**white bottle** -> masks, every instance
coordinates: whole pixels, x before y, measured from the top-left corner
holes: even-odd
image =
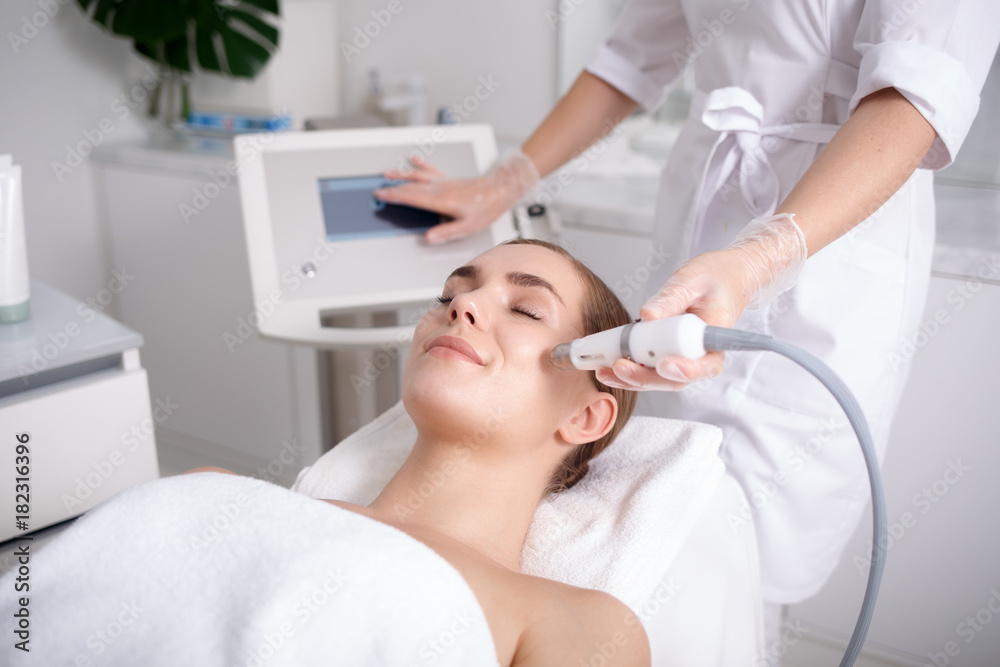
[[[29,315],[29,280],[23,211],[21,177],[21,166],[12,164],[12,155],[0,155],[0,325],[25,320]]]

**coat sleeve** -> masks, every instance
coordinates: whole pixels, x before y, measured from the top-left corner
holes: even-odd
[[[888,87],[894,87],[920,112],[936,131],[937,137],[921,163],[920,168],[940,169],[952,163],[968,132],[979,108],[980,94],[1000,39],[1000,3],[996,0],[907,0],[869,0],[865,5],[853,45],[861,55],[857,88],[849,107],[852,112],[866,95]]]
[[[693,49],[680,0],[630,0],[618,21],[610,38],[604,43],[585,69],[610,84],[642,106],[647,111],[653,111],[662,103],[670,87],[680,76],[690,58],[689,50]]]

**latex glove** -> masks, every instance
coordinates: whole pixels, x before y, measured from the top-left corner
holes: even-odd
[[[729,246],[721,250],[700,254],[682,265],[641,309],[640,320],[651,320],[690,312],[696,314],[709,325],[732,328],[746,307],[760,308],[794,285],[808,255],[805,237],[794,220],[794,214],[778,214],[752,220]],[[696,379],[718,376],[723,370],[724,354],[720,351],[711,351],[697,361],[676,356],[661,359],[655,371],[625,359],[617,360],[612,369],[599,369],[596,377],[606,385],[636,390],[680,390]]]
[[[426,232],[425,237],[428,243],[435,244],[459,239],[476,233],[487,227],[506,211],[511,208],[542,180],[531,160],[519,149],[510,153],[487,174],[472,179],[447,179],[443,172],[416,156],[411,158],[412,170],[395,170],[384,172],[387,179],[406,179],[409,183],[376,190],[373,195],[386,202],[407,205],[437,212],[454,220],[436,225]]]

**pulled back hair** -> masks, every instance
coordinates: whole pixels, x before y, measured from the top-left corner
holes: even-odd
[[[506,242],[502,245],[531,245],[545,248],[567,259],[573,266],[584,288],[583,311],[583,334],[588,335],[630,323],[632,319],[618,298],[599,277],[562,247],[548,242],[534,239],[515,239]],[[580,445],[569,454],[557,468],[545,491],[546,495],[560,492],[573,486],[589,471],[589,462],[613,442],[632,414],[636,400],[636,392],[606,386],[598,381],[595,372],[590,372],[591,378],[598,390],[609,393],[617,400],[618,410],[615,422],[610,431],[598,440]]]

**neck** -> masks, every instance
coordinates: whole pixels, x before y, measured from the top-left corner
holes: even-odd
[[[424,527],[449,537],[514,571],[519,571],[520,554],[529,526],[543,489],[548,480],[544,475],[546,467],[535,457],[528,461],[522,448],[502,448],[491,442],[488,452],[484,447],[475,451],[466,444],[431,441],[419,437],[414,448],[399,470],[369,507],[391,521],[401,524]]]

